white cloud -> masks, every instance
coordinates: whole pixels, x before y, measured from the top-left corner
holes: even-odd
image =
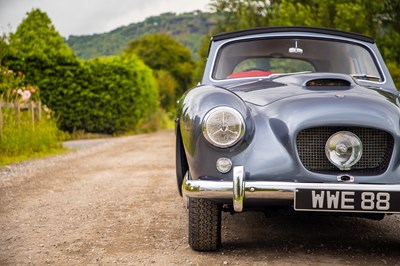
[[[47,13],[56,28],[62,36],[66,37],[70,35],[81,35],[106,32],[121,26],[136,22],[143,21],[146,17],[158,15],[162,13],[169,12],[181,13],[197,10],[207,11],[209,0],[116,0],[114,1],[106,0],[7,0],[0,0],[0,31],[5,32],[10,32],[9,25],[11,26],[11,31],[15,31],[17,27],[25,16],[25,14],[34,8],[38,8]]]

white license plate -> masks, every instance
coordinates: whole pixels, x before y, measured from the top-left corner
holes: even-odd
[[[386,213],[400,213],[400,192],[386,191],[363,191],[341,190],[328,190],[306,189],[297,189],[295,193],[295,202],[294,206],[295,210],[304,211],[319,211],[342,212],[363,212]]]

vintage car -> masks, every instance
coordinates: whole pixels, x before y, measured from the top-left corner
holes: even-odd
[[[178,103],[176,122],[176,167],[179,192],[187,198],[189,218],[189,243],[193,250],[206,251],[217,250],[221,244],[221,211],[236,213],[248,210],[261,210],[272,213],[287,210],[295,213],[357,216],[382,220],[384,215],[400,212],[400,104],[398,92],[373,39],[363,35],[330,29],[302,27],[272,27],[252,29],[215,35],[211,40],[208,57],[201,84],[185,93]]]

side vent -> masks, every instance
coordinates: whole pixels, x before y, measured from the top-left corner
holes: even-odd
[[[326,79],[314,79],[307,82],[306,81],[306,86],[309,87],[324,87],[328,86],[341,87],[348,87],[352,84],[347,80],[341,79],[335,79],[330,78]]]

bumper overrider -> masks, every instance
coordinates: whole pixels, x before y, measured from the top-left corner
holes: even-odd
[[[232,198],[233,209],[237,212],[242,212],[244,207],[244,199],[286,200],[294,200],[296,191],[300,189],[321,190],[336,190],[341,191],[345,190],[377,192],[383,191],[390,192],[400,192],[400,184],[361,184],[342,182],[344,183],[311,183],[289,182],[252,181],[244,181],[245,172],[243,166],[235,166],[233,169],[233,181],[220,181],[198,180],[190,180],[187,173],[185,177],[182,186],[183,195],[192,198],[228,199]]]

